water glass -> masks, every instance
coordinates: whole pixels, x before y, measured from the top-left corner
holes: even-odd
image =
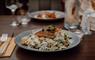
[[[17,18],[18,22],[22,25],[26,25],[30,22],[30,18],[27,16],[17,16]]]

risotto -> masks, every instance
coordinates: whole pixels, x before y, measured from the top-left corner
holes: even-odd
[[[24,36],[21,40],[21,44],[27,48],[32,48],[36,49],[40,51],[53,51],[62,50],[66,48],[70,45],[70,41],[69,40],[71,39],[66,31],[59,28],[54,27],[50,26],[46,28],[45,28],[40,31],[39,31],[34,34],[30,33],[28,36]]]

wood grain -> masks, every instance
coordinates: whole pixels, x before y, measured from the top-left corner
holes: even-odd
[[[7,57],[11,56],[12,53],[15,48],[16,45],[14,41],[14,38],[9,38],[7,39],[11,41],[10,42],[6,50],[0,57]]]
[[[95,32],[91,32],[93,33],[90,35],[84,36],[82,40],[78,46],[74,48],[67,51],[58,52],[58,53],[55,52],[54,54],[52,53],[49,54],[51,55],[46,55],[50,53],[41,53],[40,53],[32,51],[28,51],[20,48],[18,47],[16,47],[10,57],[4,58],[0,58],[0,60],[95,60]],[[31,19],[31,21],[27,27],[23,27],[23,26],[16,27],[14,28],[10,26],[10,24],[13,20],[14,18],[11,16],[0,16],[0,35],[5,32],[7,32],[11,37],[11,35],[13,31],[15,32],[15,36],[20,33],[27,30],[30,30],[38,28],[44,27],[48,25],[52,24],[59,27],[63,27],[64,21],[62,22],[63,21],[57,22],[52,22],[50,23],[46,22],[42,22],[32,21]]]

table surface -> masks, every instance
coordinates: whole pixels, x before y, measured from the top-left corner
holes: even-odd
[[[83,37],[81,43],[77,46],[76,47],[66,51],[56,52],[48,53],[44,53],[29,51],[22,49],[16,46],[16,47],[13,53],[10,57],[4,58],[0,58],[0,60],[95,60],[95,39],[94,41],[95,37],[95,33],[94,31],[91,35],[85,36]],[[49,25],[52,24],[57,25],[55,26],[60,27],[62,28],[63,26],[64,21],[51,22],[47,23],[49,22],[37,21],[31,20],[31,22],[26,26],[22,26],[22,25],[18,27],[13,27],[10,25],[11,23],[14,19],[14,17],[10,16],[0,16],[0,35],[3,33],[8,33],[11,37],[11,35],[14,31],[15,35],[15,36],[20,33],[27,30],[33,30],[31,29],[41,28]]]

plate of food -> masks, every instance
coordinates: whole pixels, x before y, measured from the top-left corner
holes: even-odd
[[[38,29],[36,29],[23,32],[16,36],[16,41],[15,39],[17,46],[18,46],[24,49],[33,51],[42,52],[54,52],[67,50],[72,48],[76,46],[80,43],[80,38],[75,34],[71,32],[64,30],[60,28],[58,28],[54,26],[49,26],[44,28]]]
[[[61,11],[49,10],[46,10],[42,11],[38,11],[30,13],[29,12],[29,17],[33,18],[32,19],[45,21],[53,21],[57,20],[64,19],[65,14],[63,14],[65,13]]]

